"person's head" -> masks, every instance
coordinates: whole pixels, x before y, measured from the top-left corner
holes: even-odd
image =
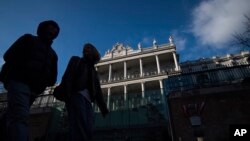
[[[47,20],[49,21],[44,21],[39,24],[37,30],[37,35],[42,38],[49,41],[53,41],[58,35],[60,30],[60,28],[56,22],[52,20]]]
[[[91,63],[95,64],[99,62],[101,57],[100,58],[100,53],[98,51],[92,44],[88,43],[84,45],[83,48],[83,55],[85,59],[86,57],[86,60],[90,63]]]

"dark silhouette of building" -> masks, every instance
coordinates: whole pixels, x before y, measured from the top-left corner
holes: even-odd
[[[178,141],[194,140],[203,141],[228,141],[230,136],[229,133],[229,126],[236,124],[250,124],[250,113],[249,109],[250,103],[250,75],[249,54],[245,53],[234,55],[228,55],[225,57],[215,57],[212,59],[203,59],[190,62],[186,62],[181,65],[183,73],[175,76],[171,76],[164,81],[165,88],[169,108],[171,131],[173,140]]]

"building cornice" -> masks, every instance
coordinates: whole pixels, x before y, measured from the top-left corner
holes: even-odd
[[[166,44],[164,44],[162,45],[157,48],[146,48],[141,51],[142,52],[136,52],[138,53],[131,54],[124,56],[123,56],[112,58],[102,60],[95,66],[99,66],[106,65],[119,62],[132,60],[155,55],[163,54],[165,53],[176,52],[176,46],[172,44],[173,45]]]

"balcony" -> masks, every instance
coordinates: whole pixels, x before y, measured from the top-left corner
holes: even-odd
[[[157,70],[153,69],[149,69],[144,71],[143,75],[141,77],[140,73],[136,72],[132,73],[128,73],[127,78],[126,77],[125,79],[123,74],[116,74],[114,77],[113,76],[109,82],[107,75],[106,77],[100,77],[100,83],[102,84],[115,83],[125,81],[133,80],[142,78],[153,77],[157,76],[166,75],[171,76],[169,75],[174,75],[180,72],[181,71],[176,71],[175,68],[163,68],[165,69],[161,69],[161,71],[158,75]]]

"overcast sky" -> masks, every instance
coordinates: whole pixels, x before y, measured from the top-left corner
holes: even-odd
[[[61,31],[58,37],[54,42],[53,47],[57,53],[59,58],[59,72],[58,79],[60,79],[69,59],[73,55],[81,55],[83,44],[89,42],[94,44],[100,51],[102,55],[116,43],[122,43],[131,47],[137,50],[137,45],[140,41],[143,47],[147,47],[151,46],[154,38],[157,40],[158,44],[168,43],[169,36],[173,35],[175,43],[177,47],[177,51],[180,55],[180,62],[197,59],[204,57],[210,57],[218,55],[225,55],[228,53],[238,53],[240,49],[232,45],[232,34],[243,31],[244,15],[250,15],[250,0],[157,0],[60,0],[10,0],[6,1],[0,0],[0,56],[2,57],[4,53],[13,42],[22,35],[26,33],[30,33],[36,35],[36,30],[37,26],[41,21],[51,19],[57,21],[61,28]],[[0,63],[3,64],[3,59],[0,59]]]

